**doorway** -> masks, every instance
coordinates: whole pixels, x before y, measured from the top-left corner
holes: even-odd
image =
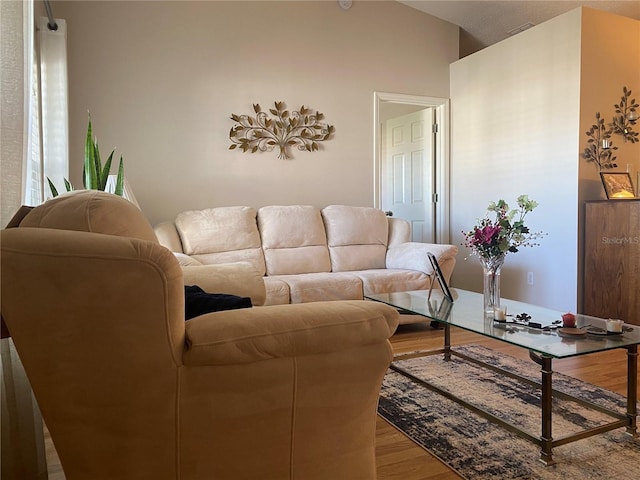
[[[449,243],[449,100],[441,98],[374,92],[374,205],[394,216],[408,220],[412,227],[412,241],[431,243]]]

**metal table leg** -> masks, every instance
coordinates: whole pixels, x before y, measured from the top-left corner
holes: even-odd
[[[541,433],[540,442],[541,452],[540,461],[548,466],[554,464],[552,452],[553,445],[552,428],[552,407],[553,401],[552,378],[552,358],[545,356],[536,354],[530,350],[530,358],[539,365],[541,366],[541,372],[542,376],[541,383]]]
[[[450,361],[451,359],[451,342],[450,325],[445,323],[444,328],[444,360],[446,361]]]
[[[637,360],[638,354],[636,345],[626,347],[628,351],[627,354],[627,422],[626,433],[634,437],[638,437],[637,426],[637,375],[638,371],[637,366]]]

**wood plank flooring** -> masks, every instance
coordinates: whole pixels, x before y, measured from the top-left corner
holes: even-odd
[[[376,453],[378,480],[459,480],[461,477],[379,417],[377,418]],[[626,394],[626,350],[615,350],[574,358],[554,361],[554,370],[583,380],[624,395]],[[391,341],[395,353],[400,353],[418,350],[438,348],[442,346],[442,331],[432,329],[427,323],[401,325]],[[452,332],[452,345],[479,344],[519,358],[528,359],[528,352],[523,349],[454,328]],[[66,480],[48,433],[45,431],[45,439],[49,472],[49,480]]]

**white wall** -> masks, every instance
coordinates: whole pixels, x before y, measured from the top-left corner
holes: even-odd
[[[71,172],[73,183],[80,183],[87,109],[90,113],[104,156],[114,145],[125,158],[125,171],[142,208],[152,223],[172,219],[179,211],[225,205],[311,204],[321,206],[334,203],[373,205],[373,91],[381,91],[440,97],[449,97],[449,64],[458,58],[458,27],[392,1],[355,1],[349,11],[342,10],[335,1],[287,2],[100,2],[88,1],[54,2],[54,14],[67,19],[69,49]],[[277,152],[249,154],[229,150],[230,114],[252,114],[252,103],[267,108],[275,101],[285,101],[290,109],[304,105],[319,110],[336,130],[334,138],[321,144],[321,152],[295,152],[292,160],[278,160]]]
[[[452,171],[452,243],[463,244],[462,231],[469,231],[485,213],[488,202],[503,199],[514,207],[519,194],[527,194],[541,205],[526,218],[531,230],[542,230],[547,233],[540,246],[508,254],[502,274],[502,296],[567,311],[576,311],[578,213],[578,161],[580,98],[580,10],[574,10],[458,61],[451,65]],[[452,282],[455,287],[482,291],[481,267],[476,257],[469,256],[470,251],[462,245]],[[526,276],[529,271],[534,272],[534,286],[527,285]]]

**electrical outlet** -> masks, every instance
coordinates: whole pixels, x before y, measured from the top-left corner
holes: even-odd
[[[534,276],[533,272],[527,272],[527,284],[530,285],[534,285]]]

